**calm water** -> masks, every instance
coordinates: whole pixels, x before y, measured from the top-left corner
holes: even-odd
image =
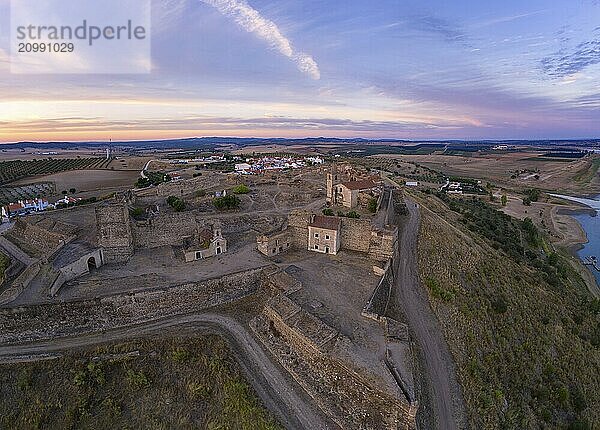
[[[555,195],[555,196],[582,203],[597,210],[596,211],[595,215],[585,214],[574,215],[574,218],[581,224],[587,235],[589,242],[583,245],[583,247],[578,253],[579,257],[583,260],[591,256],[595,256],[600,260],[600,196],[598,196],[594,199],[588,199],[566,196]],[[591,267],[590,268],[594,275],[599,286],[600,284],[600,273]]]

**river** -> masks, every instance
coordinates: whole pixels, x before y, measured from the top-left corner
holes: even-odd
[[[593,199],[583,198],[553,194],[549,194],[553,196],[558,197],[583,204],[591,208],[595,209],[595,213],[585,213],[573,215],[573,216],[580,224],[586,233],[588,239],[588,243],[584,244],[581,250],[578,251],[578,256],[585,262],[589,257],[594,256],[600,259],[600,195]],[[600,272],[591,267],[589,267],[594,275],[599,286],[600,286]]]

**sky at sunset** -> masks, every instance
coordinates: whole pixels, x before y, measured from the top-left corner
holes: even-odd
[[[600,138],[600,0],[456,1],[258,0],[153,0],[151,73],[135,75],[93,74],[20,75],[10,73],[9,0],[0,0],[0,142],[28,140],[135,140],[203,136],[304,137],[313,136],[418,139]]]

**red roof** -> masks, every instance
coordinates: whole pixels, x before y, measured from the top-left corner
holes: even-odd
[[[364,190],[371,189],[376,187],[376,184],[371,180],[359,180],[361,181],[357,181],[343,182],[342,185],[351,190]]]
[[[207,229],[202,229],[199,233],[199,237],[204,240],[207,241],[211,241],[213,238],[213,233],[211,230]]]
[[[331,217],[319,215],[314,215],[314,219],[312,221],[309,225],[310,227],[321,228],[323,229],[339,231],[341,227],[341,219],[336,217]]]

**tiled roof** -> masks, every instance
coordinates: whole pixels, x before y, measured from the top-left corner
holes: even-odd
[[[375,183],[371,180],[361,180],[359,181],[343,182],[342,185],[351,190],[362,190],[371,189],[376,187]]]
[[[340,218],[335,217],[331,217],[319,215],[315,215],[312,221],[308,226],[319,228],[331,230],[340,230],[341,226],[341,222]]]

